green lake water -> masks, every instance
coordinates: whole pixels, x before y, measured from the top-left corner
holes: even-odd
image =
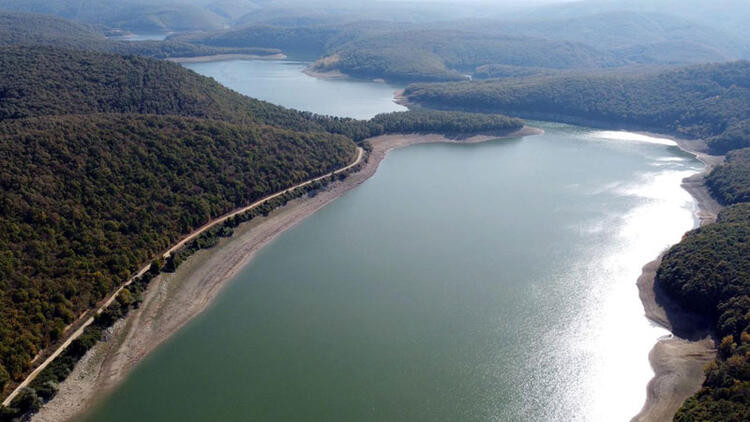
[[[643,405],[652,371],[647,356],[656,339],[669,333],[646,320],[635,283],[642,266],[696,225],[694,200],[679,186],[682,179],[700,170],[702,165],[668,141],[622,132],[608,132],[560,124],[531,122],[546,131],[544,135],[470,145],[434,144],[413,146],[392,152],[371,179],[285,233],[258,254],[217,298],[212,306],[146,359],[116,391],[82,420],[89,422],[158,421],[628,421]],[[362,117],[397,108],[380,98],[390,88],[382,84],[345,81],[325,81],[333,92],[324,96],[320,84],[284,62],[220,62],[188,65],[241,92],[281,104],[317,112]],[[248,69],[234,76],[232,69]],[[287,77],[297,81],[287,87]]]

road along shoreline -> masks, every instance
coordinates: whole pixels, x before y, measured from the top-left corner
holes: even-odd
[[[347,171],[360,163],[364,157],[364,150],[358,146],[353,162],[344,167],[298,184],[265,197],[246,206],[209,221],[205,224],[184,237],[161,255],[162,258],[166,258],[183,247],[189,242],[195,239],[208,230],[236,216],[258,207],[271,200],[294,190],[322,180],[333,174],[337,174]],[[110,306],[116,299],[119,293],[148,271],[151,265],[147,263],[109,296],[75,331],[68,335],[65,341],[59,346],[40,364],[8,395],[2,403],[3,406],[9,406],[15,397],[26,387],[56,358],[69,347],[72,342],[83,334],[85,328],[93,323],[96,315],[100,314]]]

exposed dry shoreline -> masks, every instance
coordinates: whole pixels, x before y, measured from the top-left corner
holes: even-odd
[[[337,70],[331,71],[327,71],[323,72],[314,70],[309,66],[302,70],[303,73],[311,77],[321,79],[350,79],[349,76]]]
[[[208,62],[234,60],[282,60],[287,58],[286,54],[280,53],[265,55],[245,54],[221,54],[204,56],[184,57],[178,57],[166,58],[167,61],[179,63],[193,63]]]
[[[368,162],[362,169],[314,196],[296,199],[264,218],[257,218],[238,227],[233,237],[221,241],[219,245],[209,250],[202,250],[193,255],[172,274],[162,274],[153,280],[145,293],[141,306],[108,330],[103,341],[94,346],[79,362],[68,378],[61,384],[57,395],[31,419],[37,422],[56,422],[67,421],[84,412],[118,386],[140,361],[197,315],[208,307],[212,300],[234,275],[253,258],[254,254],[277,236],[365,181],[374,174],[387,153],[394,149],[422,143],[475,143],[503,137],[519,137],[543,133],[538,129],[525,127],[504,136],[477,135],[460,140],[452,140],[439,135],[387,135],[369,139],[373,146]]]
[[[715,359],[714,341],[710,322],[684,311],[667,297],[655,284],[655,276],[663,256],[663,253],[653,261],[645,265],[637,283],[640,297],[644,306],[646,317],[670,330],[672,335],[659,340],[648,355],[655,374],[647,387],[647,400],[639,414],[633,418],[631,422],[654,422],[671,421],[683,402],[699,390],[704,380],[704,366]],[[706,166],[703,172],[684,179],[681,186],[694,197],[697,203],[697,215],[702,225],[714,222],[721,207],[710,195],[703,181],[705,175],[715,166],[723,162],[724,156],[712,156],[705,153],[706,147],[704,142],[699,140],[688,140],[668,137],[676,142],[681,149],[696,156]],[[653,136],[664,137],[664,135],[645,133]]]

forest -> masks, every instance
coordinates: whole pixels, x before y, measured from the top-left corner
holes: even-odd
[[[514,115],[618,128],[633,128],[673,133],[688,137],[707,137],[711,152],[721,154],[730,150],[750,146],[750,138],[746,137],[746,120],[750,119],[750,62],[738,61],[729,63],[691,66],[673,69],[648,71],[638,73],[586,72],[553,76],[538,76],[469,82],[408,85],[404,94],[410,102],[432,108],[504,113]]]
[[[203,46],[177,41],[121,41],[108,39],[100,32],[90,25],[78,23],[55,17],[28,13],[13,13],[0,11],[0,46],[28,45],[36,45],[71,48],[72,49],[138,55],[159,58],[188,57],[222,54],[248,54],[261,56],[276,54],[281,50],[250,47],[226,48]]]
[[[4,310],[0,326],[0,364],[13,380],[23,376],[36,352],[60,338],[66,325],[120,284],[136,269],[182,236],[214,217],[299,182],[346,165],[355,154],[354,144],[343,136],[319,133],[307,134],[258,125],[244,126],[210,120],[172,116],[121,114],[94,114],[83,116],[68,115],[13,120],[0,125],[0,187],[3,191],[0,225],[1,274],[0,301]]]
[[[720,212],[717,222],[700,228],[688,233],[681,242],[670,249],[665,256],[657,274],[657,283],[684,306],[709,317],[714,321],[718,342],[718,358],[706,367],[706,379],[701,390],[685,402],[674,418],[675,422],[720,421],[738,421],[750,419],[750,259],[750,202],[728,206]]]
[[[706,184],[710,191],[711,195],[723,204],[728,205],[745,202],[750,202],[750,147],[738,150],[732,151],[726,156],[726,162],[722,165],[715,167],[706,178]]]

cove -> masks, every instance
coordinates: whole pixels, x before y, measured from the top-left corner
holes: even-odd
[[[642,266],[696,225],[693,199],[679,187],[682,179],[701,170],[703,165],[667,141],[619,132],[613,133],[554,123],[531,122],[545,130],[545,135],[468,145],[420,144],[391,152],[373,178],[287,232],[260,252],[204,313],[145,360],[116,391],[82,419],[86,421],[200,421],[293,420],[297,421],[470,420],[580,421],[629,420],[644,404],[647,381],[652,377],[647,354],[658,337],[669,333],[646,320],[635,283]],[[310,111],[321,112],[333,96],[308,97]],[[264,99],[284,105],[290,89],[280,82],[272,91],[280,97]],[[269,82],[243,74],[250,87]],[[337,95],[340,100],[363,101],[358,95]],[[280,76],[288,71],[284,62],[276,63]]]

